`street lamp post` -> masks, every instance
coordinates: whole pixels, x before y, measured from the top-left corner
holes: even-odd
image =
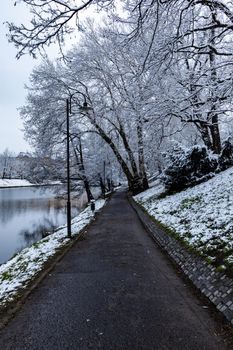
[[[70,184],[70,142],[69,119],[71,112],[71,104],[72,98],[75,93],[69,97],[71,98],[66,100],[66,123],[67,143],[67,236],[68,238],[72,238],[71,229],[71,213]],[[79,93],[84,96],[84,101],[83,105],[80,109],[80,111],[86,113],[91,110],[93,109],[87,105],[86,98],[81,92],[75,92]]]
[[[103,166],[103,176],[104,190],[103,196],[105,200],[106,185],[105,187],[106,179],[106,163],[104,159]]]
[[[69,134],[70,136],[69,129],[69,114],[70,110],[69,105],[70,103],[68,98],[66,101],[66,118],[67,144],[67,237],[70,238],[71,238],[71,210],[70,191],[70,149],[69,138],[70,140]]]

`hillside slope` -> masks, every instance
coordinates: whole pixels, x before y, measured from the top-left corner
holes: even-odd
[[[227,170],[218,174],[213,178],[206,182],[176,194],[159,199],[158,196],[161,191],[161,186],[156,186],[134,197],[135,200],[144,207],[149,214],[165,226],[182,241],[190,247],[194,248],[198,253],[204,256],[219,269],[224,269],[233,270],[233,166]]]

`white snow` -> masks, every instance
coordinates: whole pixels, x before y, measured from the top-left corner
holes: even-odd
[[[21,187],[32,186],[33,184],[26,180],[22,179],[23,180],[19,179],[0,179],[0,188],[3,187]]]
[[[136,201],[144,207],[150,215],[163,224],[177,233],[181,239],[193,247],[200,253],[214,260],[219,253],[223,252],[225,256],[222,263],[227,264],[233,264],[233,166],[227,170],[218,174],[213,178],[206,182],[176,194],[159,199],[158,195],[164,191],[161,186],[156,186],[134,197]]]
[[[29,180],[21,179],[0,179],[0,188],[7,187],[20,187],[35,186],[52,185],[60,185],[62,184],[61,181],[47,180],[46,183],[36,184],[34,184],[28,181]]]
[[[45,262],[57,252],[57,250],[65,245],[70,241],[67,237],[67,230],[66,226],[58,228],[56,232],[41,240],[35,243],[30,247],[26,248],[6,263],[0,266],[0,306],[4,305],[8,302],[13,300],[19,290],[19,289],[26,288],[30,281],[37,273],[43,269]],[[79,214],[79,215],[72,220],[72,235],[78,235],[83,228],[93,220],[93,215],[89,206]],[[96,211],[100,210],[105,205],[105,200],[96,200]]]

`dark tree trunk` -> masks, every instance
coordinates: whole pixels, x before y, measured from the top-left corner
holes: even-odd
[[[220,154],[221,150],[221,141],[219,128],[218,121],[218,116],[217,114],[212,117],[212,126],[211,124],[210,129],[212,140],[212,146],[214,153],[219,154]]]
[[[208,149],[213,150],[213,147],[209,130],[209,128],[206,122],[198,122],[200,123],[195,123],[201,135],[203,141],[205,145]]]
[[[105,197],[105,193],[106,191],[104,182],[102,177],[99,173],[99,180],[101,191],[103,197]]]
[[[88,203],[90,203],[90,201],[94,199],[94,198],[91,192],[90,188],[89,181],[85,178],[83,181],[85,189],[87,196]]]
[[[221,152],[221,143],[219,127],[218,122],[217,106],[218,98],[216,87],[217,87],[217,80],[216,59],[216,54],[214,50],[215,48],[216,33],[214,27],[211,31],[211,45],[209,53],[210,65],[211,70],[210,72],[210,76],[211,80],[210,83],[211,92],[210,90],[211,104],[211,108],[209,114],[209,121],[211,122],[210,129],[212,139],[212,143],[213,151],[218,154]],[[215,20],[212,13],[213,24],[214,24]]]
[[[139,193],[149,188],[145,172],[140,176],[136,168],[134,173],[130,168],[129,168],[126,162],[123,158],[116,146],[112,140],[105,132],[101,127],[94,119],[90,119],[90,120],[92,124],[96,128],[97,132],[103,139],[111,148],[116,157],[116,158],[121,166],[124,173],[127,179],[128,183],[129,189],[134,195]],[[129,143],[125,142],[124,141],[124,145],[127,149],[126,150],[129,155],[129,150],[126,145]],[[134,168],[134,163],[131,162],[131,167]]]
[[[91,192],[90,185],[90,184],[86,175],[85,169],[83,156],[82,145],[81,138],[79,138],[79,142],[80,160],[80,169],[82,173],[84,186],[86,191],[88,202],[89,204],[90,202],[90,201],[94,199],[94,198]]]
[[[4,166],[3,170],[2,179],[5,179],[6,175],[6,168]]]
[[[90,184],[86,175],[85,170],[84,162],[83,158],[82,145],[81,138],[79,138],[79,149],[74,146],[73,140],[71,140],[76,160],[79,167],[79,171],[81,172],[81,178],[83,181],[84,186],[87,196],[88,203],[90,203],[91,200],[94,199],[90,188]],[[78,154],[79,152],[79,156]]]
[[[149,188],[147,179],[141,179],[141,178],[137,176],[133,178],[128,182],[129,184],[129,191],[132,192],[133,195],[135,195],[144,191],[148,189]]]
[[[107,177],[107,187],[108,191],[111,191],[112,189],[112,183],[109,177]]]
[[[141,181],[143,190],[147,189],[149,188],[146,171],[145,168],[144,149],[143,134],[142,124],[140,118],[139,119],[137,127],[138,143],[138,154],[139,170],[139,174]]]
[[[132,171],[135,175],[138,175],[138,172],[136,162],[134,158],[133,152],[132,151],[130,147],[125,133],[122,125],[120,125],[119,132],[120,135],[122,139],[125,149],[128,154],[131,167]]]

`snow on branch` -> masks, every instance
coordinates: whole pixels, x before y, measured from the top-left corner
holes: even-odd
[[[72,33],[75,27],[80,28],[78,15],[85,9],[89,7],[90,5],[95,4],[101,7],[112,2],[112,0],[91,0],[79,1],[77,6],[77,1],[73,0],[20,0],[14,3],[16,5],[21,2],[27,5],[30,9],[30,13],[32,14],[32,18],[30,22],[30,26],[25,26],[24,24],[18,25],[7,22],[9,30],[8,38],[19,50],[16,57],[18,58],[27,53],[35,56],[36,52],[45,46],[57,41],[61,44],[64,40],[64,35]]]

